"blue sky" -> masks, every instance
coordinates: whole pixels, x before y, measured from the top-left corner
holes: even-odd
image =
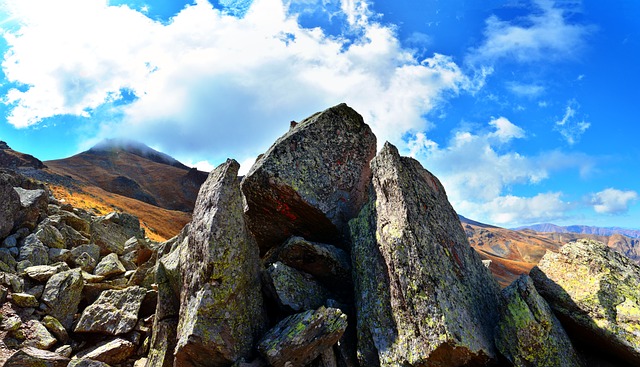
[[[101,1],[97,0],[0,0],[0,52],[3,56],[0,73],[0,138],[14,148],[46,160],[71,156],[110,136],[137,139],[186,163],[208,169],[233,156],[247,171],[253,159],[288,129],[290,119],[297,120],[343,101],[359,111],[377,134],[380,146],[385,140],[395,143],[404,154],[414,156],[441,179],[457,212],[472,219],[507,227],[540,222],[640,228],[640,157],[638,117],[640,113],[640,2],[633,0],[602,1],[556,0],[466,1],[462,0],[384,1],[338,0]]]

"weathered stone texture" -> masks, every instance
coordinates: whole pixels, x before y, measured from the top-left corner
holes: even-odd
[[[531,279],[527,275],[523,275],[502,291],[506,301],[501,313],[501,318],[496,330],[496,344],[500,352],[512,363],[517,367],[581,367],[579,358],[569,338],[547,303],[537,292]]]
[[[496,357],[493,339],[493,329],[497,323],[500,298],[498,286],[475,252],[470,247],[457,215],[449,203],[443,187],[437,179],[412,158],[400,157],[396,148],[386,142],[382,150],[372,161],[373,185],[370,199],[357,218],[350,223],[353,243],[352,256],[353,261],[358,319],[358,343],[360,364],[368,366],[422,366],[426,365],[458,366],[488,362]]]
[[[265,319],[263,313],[259,271],[260,267],[259,252],[256,242],[245,225],[242,197],[237,176],[239,165],[235,160],[229,160],[212,171],[200,190],[189,229],[188,246],[180,263],[183,284],[180,297],[180,312],[175,353],[175,364],[179,366],[226,366],[250,354],[255,342],[265,327]]]
[[[563,246],[558,253],[547,252],[538,265],[532,269],[530,275],[538,291],[547,301],[560,320],[565,326],[571,337],[589,345],[595,349],[622,359],[633,365],[640,365],[640,286],[640,267],[628,258],[603,244],[592,240],[579,240]]]
[[[376,144],[375,136],[359,114],[345,104],[341,104],[315,114],[299,123],[272,145],[267,152],[258,159],[242,182],[242,191],[246,197],[248,223],[258,242],[262,252],[281,244],[292,235],[297,235],[313,241],[336,243],[347,229],[347,221],[355,216],[365,201],[370,173],[368,163],[375,154]]]

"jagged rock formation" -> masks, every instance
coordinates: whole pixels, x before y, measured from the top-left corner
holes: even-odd
[[[371,367],[382,366],[529,366],[580,365],[561,327],[526,277],[501,292],[470,245],[440,182],[413,159],[400,156],[396,148],[387,143],[375,159],[375,138],[360,116],[346,105],[338,105],[296,124],[261,157],[241,184],[236,161],[229,160],[214,170],[200,190],[191,222],[175,237],[161,244],[148,241],[137,217],[118,212],[99,217],[57,201],[43,185],[11,172],[0,172],[0,279],[0,366],[180,367],[185,366]],[[626,363],[638,364],[634,331],[638,321],[638,266],[612,252],[585,242],[585,246],[567,246],[558,259],[585,284],[572,291],[573,280],[567,282],[565,294],[557,293],[564,277],[555,273],[554,254],[545,256],[536,285],[573,336],[580,334],[626,359]],[[131,159],[147,158],[143,150]],[[161,155],[159,164],[170,165]],[[563,308],[574,313],[563,317]],[[578,323],[592,319],[592,326]]]
[[[371,197],[358,217],[350,223],[353,242],[352,254],[356,289],[356,303],[358,311],[358,347],[360,364],[368,366],[423,366],[427,365],[452,366],[487,363],[497,357],[493,339],[493,329],[498,319],[499,291],[497,284],[469,245],[456,213],[447,201],[444,189],[438,180],[415,160],[399,156],[396,148],[387,143],[371,163],[373,178]]]
[[[626,361],[632,365],[640,365],[640,335],[638,334],[640,309],[640,267],[627,258],[599,242],[588,240],[580,240],[563,246],[559,253],[547,253],[530,274],[539,292],[549,303],[553,310],[572,336],[596,349]]]
[[[375,154],[376,139],[371,130],[359,114],[344,103],[311,116],[299,123],[274,143],[265,154],[260,157],[243,180],[242,189],[247,201],[247,217],[250,230],[255,235],[263,253],[269,249],[281,244],[293,234],[307,239],[327,243],[340,241],[349,219],[355,216],[366,199],[366,190],[370,177],[369,162]]]
[[[496,330],[496,344],[501,353],[515,366],[520,367],[580,367],[581,363],[577,353],[564,330],[546,302],[537,292],[531,279],[527,275],[523,275],[508,287],[503,290],[506,302],[501,311],[501,318]]]
[[[188,248],[180,262],[183,283],[180,295],[180,308],[175,355],[175,364],[179,366],[222,366],[230,364],[244,357],[249,357],[255,342],[265,329],[265,320],[263,315],[259,273],[260,264],[257,244],[245,226],[241,194],[237,174],[240,165],[235,161],[229,160],[212,172],[200,191],[188,235]]]

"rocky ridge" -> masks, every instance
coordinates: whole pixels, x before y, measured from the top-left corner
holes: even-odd
[[[640,307],[637,289],[639,266],[600,244],[588,242],[563,247],[559,255],[546,254],[529,279],[524,277],[502,292],[471,246],[439,180],[416,161],[402,156],[389,142],[375,155],[376,138],[358,113],[342,103],[296,124],[261,157],[243,180],[238,179],[238,163],[230,159],[211,172],[199,192],[192,220],[178,236],[159,244],[148,240],[134,216],[120,212],[99,217],[54,200],[45,186],[14,173],[1,172],[0,251],[0,364],[7,366],[91,366],[134,367],[205,366],[349,367],[360,366],[585,366],[595,359],[583,351],[586,342],[594,341],[609,366],[635,365],[640,349],[635,337]],[[569,273],[553,270],[563,267],[555,264],[570,264],[576,268]]]

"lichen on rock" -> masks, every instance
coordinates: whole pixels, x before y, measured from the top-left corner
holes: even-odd
[[[627,361],[633,365],[640,364],[640,279],[640,267],[628,258],[603,244],[596,241],[583,239],[564,245],[558,253],[547,252],[538,265],[531,270],[530,275],[538,291],[547,301],[560,320],[571,331],[570,336],[596,349]]]
[[[358,315],[358,345],[360,364],[370,366],[422,366],[427,365],[460,366],[471,363],[487,363],[497,357],[493,339],[493,329],[497,322],[500,297],[497,284],[469,245],[456,213],[448,202],[444,189],[438,180],[413,159],[401,157],[395,147],[387,142],[382,150],[371,162],[373,177],[370,198],[358,217],[350,222],[353,246],[352,253]]]

